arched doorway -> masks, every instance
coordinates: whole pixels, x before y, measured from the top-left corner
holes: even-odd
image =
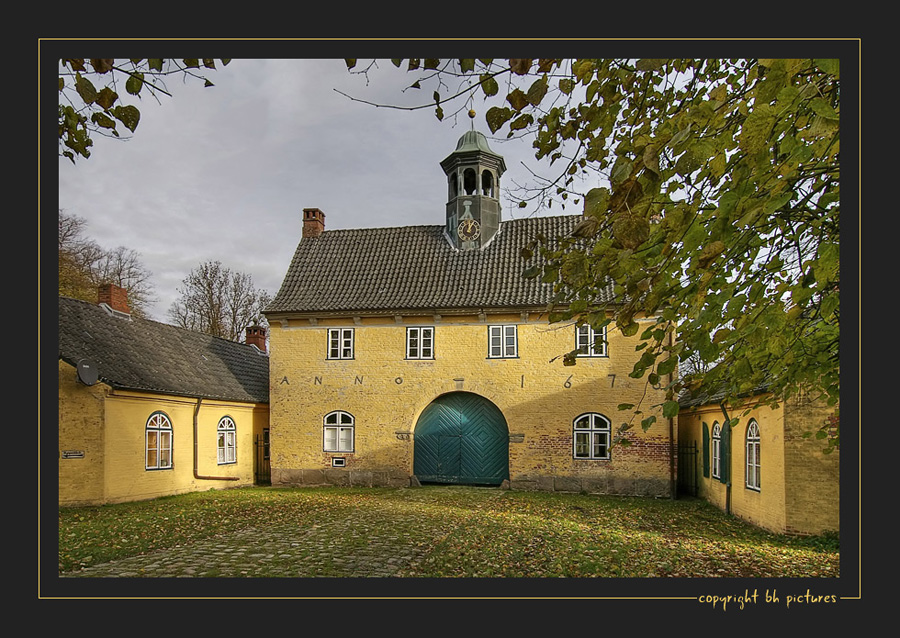
[[[422,413],[417,422],[414,433],[414,473],[419,481],[425,483],[430,482],[481,485],[499,485],[509,477],[509,430],[505,419],[498,407],[483,397],[468,392],[455,392],[437,397]]]

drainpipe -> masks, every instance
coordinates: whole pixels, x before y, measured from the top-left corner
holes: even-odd
[[[199,444],[198,439],[198,421],[199,413],[202,401],[202,397],[197,397],[197,402],[194,410],[193,419],[193,475],[195,479],[202,480],[215,480],[236,481],[240,478],[236,476],[208,476],[200,475],[198,469],[198,463],[199,455],[198,448]]]
[[[733,469],[732,458],[732,430],[728,413],[724,403],[720,403],[720,407],[722,411],[728,430],[728,440],[727,438],[728,447],[726,451],[726,455],[728,463],[728,475],[726,483],[726,502],[725,513],[731,514],[732,480]]]
[[[676,484],[675,458],[676,450],[676,444],[674,440],[674,417],[668,417],[669,439],[670,448],[669,455],[670,491],[670,499],[675,500],[677,491]],[[674,380],[674,370],[668,374],[668,387],[671,387]],[[669,332],[668,338],[670,349],[670,356],[674,356],[671,353],[671,347],[674,345],[672,332]]]

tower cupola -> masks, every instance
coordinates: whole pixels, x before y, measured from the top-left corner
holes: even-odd
[[[478,131],[470,130],[460,137],[455,151],[440,163],[448,179],[448,200],[446,208],[446,230],[455,247],[463,250],[482,248],[490,241],[499,229],[501,218],[501,210],[499,198],[500,178],[506,167],[503,157],[491,150],[485,136]]]

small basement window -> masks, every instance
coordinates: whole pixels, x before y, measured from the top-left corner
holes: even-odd
[[[345,467],[346,459],[342,457],[334,457],[336,458],[332,458],[332,467]]]

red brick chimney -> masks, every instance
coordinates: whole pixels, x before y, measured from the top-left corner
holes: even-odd
[[[255,345],[261,352],[266,352],[266,329],[263,327],[254,325],[246,328],[246,335],[245,342],[249,345]]]
[[[303,211],[303,225],[302,238],[312,238],[317,237],[325,230],[325,215],[319,208],[305,208]]]
[[[107,283],[108,284],[101,284],[98,288],[98,303],[107,305],[113,310],[127,314],[130,314],[130,311],[127,300],[127,293],[125,289],[115,285]]]

